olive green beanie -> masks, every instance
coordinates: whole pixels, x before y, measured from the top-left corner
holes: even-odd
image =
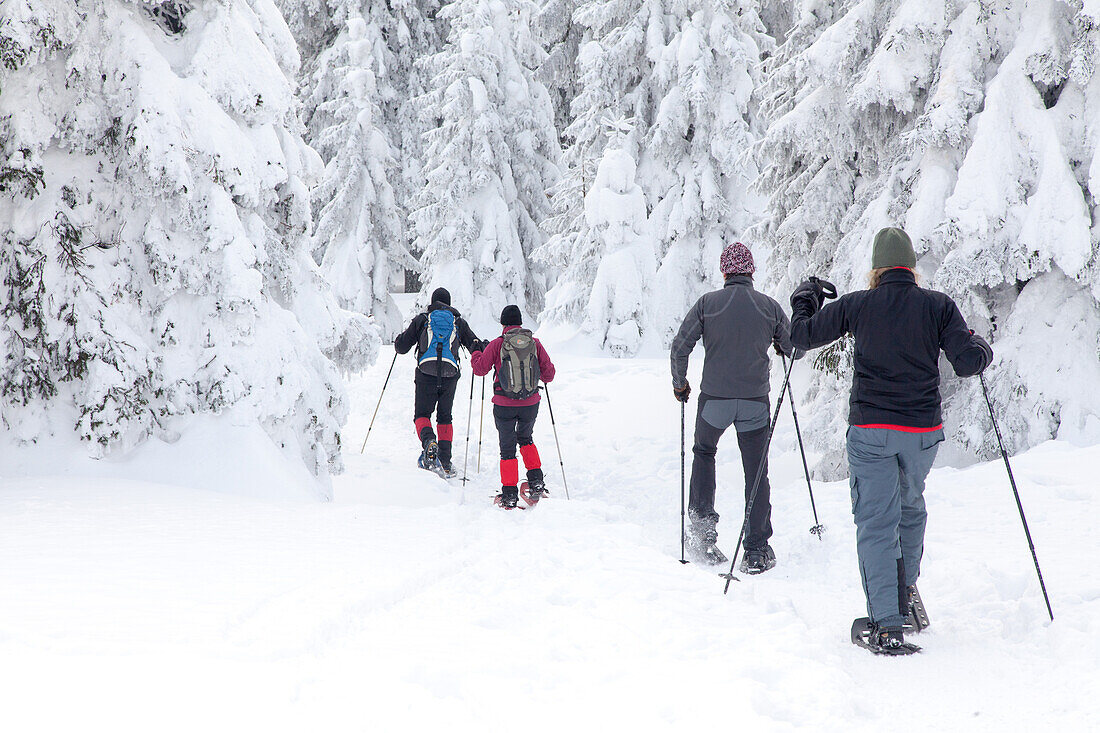
[[[916,255],[910,238],[901,228],[888,227],[880,230],[876,235],[874,239],[871,269],[898,267],[916,268]]]

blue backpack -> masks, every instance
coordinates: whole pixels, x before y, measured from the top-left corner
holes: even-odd
[[[429,313],[427,324],[421,334],[418,367],[425,374],[442,377],[453,377],[458,375],[459,369],[455,352],[457,348],[456,340],[455,315],[447,309],[440,308]]]

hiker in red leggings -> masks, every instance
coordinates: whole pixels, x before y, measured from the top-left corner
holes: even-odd
[[[499,435],[500,446],[501,506],[509,509],[517,506],[519,470],[516,455],[517,444],[526,469],[529,494],[536,498],[546,492],[540,457],[532,436],[540,399],[538,384],[540,380],[547,383],[554,379],[555,368],[543,346],[528,329],[522,329],[522,315],[517,305],[507,305],[501,313],[502,335],[471,354],[471,365],[475,375],[484,376],[494,368],[494,418]]]

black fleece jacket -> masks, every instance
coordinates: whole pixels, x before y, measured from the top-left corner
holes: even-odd
[[[855,338],[854,369],[850,400],[849,424],[854,425],[889,425],[918,428],[934,428],[942,424],[938,359],[941,348],[959,377],[979,375],[992,361],[992,350],[984,340],[971,334],[956,304],[946,294],[918,287],[910,269],[898,268],[884,272],[876,289],[849,293],[818,310],[818,299],[811,284],[803,284],[792,296],[791,340],[796,347],[807,349],[821,347],[849,333]]]
[[[445,309],[451,312],[455,317],[455,336],[458,343],[470,352],[475,351],[474,347],[478,340],[470,327],[457,310],[448,305],[437,301],[432,303],[425,313],[421,313],[414,317],[408,327],[394,339],[394,348],[400,355],[409,352],[415,345],[417,349],[417,359],[421,358],[420,347],[421,335],[428,322],[428,314],[439,309]],[[434,381],[438,377],[422,374],[418,367],[415,374],[417,381],[424,377]],[[457,348],[453,348],[456,364],[460,364],[460,356]]]

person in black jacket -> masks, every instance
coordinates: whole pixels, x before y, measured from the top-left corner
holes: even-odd
[[[746,506],[750,500],[758,471],[762,471],[744,541],[745,554],[739,570],[748,574],[759,574],[775,566],[775,555],[768,542],[772,534],[770,493],[766,451],[768,439],[770,347],[787,356],[795,356],[789,336],[789,320],[778,302],[753,288],[754,261],[750,250],[739,241],[728,245],[721,255],[720,268],[725,278],[724,288],[703,295],[687,313],[670,350],[674,397],[686,403],[691,389],[686,377],[689,357],[700,337],[703,341],[705,354],[696,421],[690,487],[688,547],[697,561],[720,565],[727,557],[716,547],[718,514],[715,510],[716,475],[715,458],[719,440],[727,428],[735,427],[744,473]]]
[[[415,374],[414,426],[422,447],[420,466],[431,470],[438,463],[447,477],[453,476],[452,457],[453,428],[452,423],[452,408],[460,376],[459,345],[471,352],[482,349],[481,343],[458,311],[450,306],[450,293],[445,288],[438,288],[433,292],[428,310],[414,317],[409,325],[394,341],[395,350],[403,355],[415,346],[418,365]],[[432,427],[431,416],[434,411],[436,415],[436,432]]]
[[[993,354],[989,344],[969,330],[955,303],[946,294],[918,287],[913,270],[917,259],[909,236],[899,228],[885,228],[874,239],[870,289],[845,295],[825,306],[821,281],[804,281],[792,295],[792,344],[805,350],[822,346],[850,333],[854,338],[854,372],[851,390],[847,444],[853,514],[857,529],[857,551],[869,617],[873,625],[872,642],[886,649],[901,650],[904,644],[902,632],[920,568],[927,515],[923,495],[925,482],[943,438],[938,359],[942,349],[959,377],[977,376],[992,362]]]

